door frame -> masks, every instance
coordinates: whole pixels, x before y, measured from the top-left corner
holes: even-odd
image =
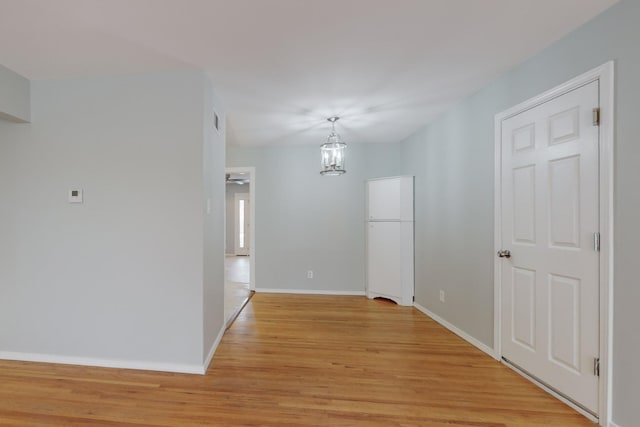
[[[502,221],[501,212],[502,190],[502,122],[507,119],[594,81],[599,81],[600,116],[599,139],[599,182],[600,268],[599,278],[600,284],[600,342],[599,421],[600,425],[608,426],[611,420],[611,399],[613,300],[614,273],[613,268],[614,244],[613,204],[614,166],[614,61],[609,61],[601,66],[591,70],[565,83],[495,115],[495,170],[494,193],[494,253],[501,249],[502,241]],[[503,262],[495,255],[494,263],[494,358],[502,362],[501,297],[501,275]],[[593,420],[593,416],[588,413],[542,384],[537,384],[584,415]]]
[[[225,167],[225,173],[248,173],[250,182],[249,191],[249,207],[250,217],[249,232],[250,234],[249,239],[250,283],[250,290],[254,291],[256,282],[255,277],[255,255],[256,251],[255,236],[255,198],[257,183],[255,167]],[[225,218],[225,224],[228,219],[229,218]]]

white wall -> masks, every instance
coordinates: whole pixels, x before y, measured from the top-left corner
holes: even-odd
[[[328,292],[364,292],[365,286],[364,230],[365,210],[365,181],[370,178],[400,174],[400,152],[398,144],[349,144],[347,148],[346,174],[336,177],[319,175],[320,146],[278,146],[255,148],[227,147],[227,167],[256,166],[255,238],[256,242],[256,288],[323,291]],[[314,279],[307,279],[307,270],[314,270]]]
[[[203,263],[209,252],[219,250],[219,265],[222,257],[221,219],[222,194],[220,186],[204,186],[203,174],[223,176],[224,148],[210,149],[216,139],[204,134],[203,112],[213,101],[205,95],[207,80],[201,72],[170,72],[113,77],[32,82],[33,124],[0,123],[0,326],[0,357],[35,355],[39,357],[62,356],[91,361],[120,361],[122,365],[186,371],[201,370],[203,359],[203,280],[207,290],[222,286],[222,266],[205,271]],[[206,193],[217,199],[215,220],[207,224],[207,237],[203,246],[203,207]],[[67,192],[71,188],[83,188],[85,204],[67,204]],[[222,326],[222,303],[210,307],[219,313],[219,321],[208,326]],[[210,160],[203,166],[203,142]]]
[[[30,81],[0,64],[0,119],[18,122],[29,122],[31,114],[30,107]]]
[[[637,43],[640,38],[640,1],[623,0],[618,4],[458,105],[404,142],[404,172],[416,174],[416,301],[488,346],[493,345],[493,280],[494,118],[495,114],[611,60],[616,61],[616,114],[614,222],[615,226],[613,376],[613,420],[621,427],[637,426],[637,405],[640,394],[640,371],[636,367],[640,354],[640,338],[636,331],[640,316],[637,306],[640,296],[636,268],[640,235],[640,189],[640,146],[637,141],[640,130],[638,99],[640,92],[640,50]],[[447,291],[446,305],[438,301],[438,289]]]

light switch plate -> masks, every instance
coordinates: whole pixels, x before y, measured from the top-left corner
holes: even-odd
[[[83,190],[81,189],[70,189],[68,193],[68,202],[71,203],[83,203]]]

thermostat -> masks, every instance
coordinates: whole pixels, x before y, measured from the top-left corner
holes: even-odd
[[[83,190],[81,189],[70,189],[68,195],[68,202],[71,203],[83,203]]]

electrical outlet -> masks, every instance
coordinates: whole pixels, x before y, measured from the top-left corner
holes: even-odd
[[[439,296],[440,302],[445,302],[445,292],[442,290],[440,290]]]
[[[313,279],[313,272],[312,270],[308,270],[307,273],[307,278],[309,279]]]

